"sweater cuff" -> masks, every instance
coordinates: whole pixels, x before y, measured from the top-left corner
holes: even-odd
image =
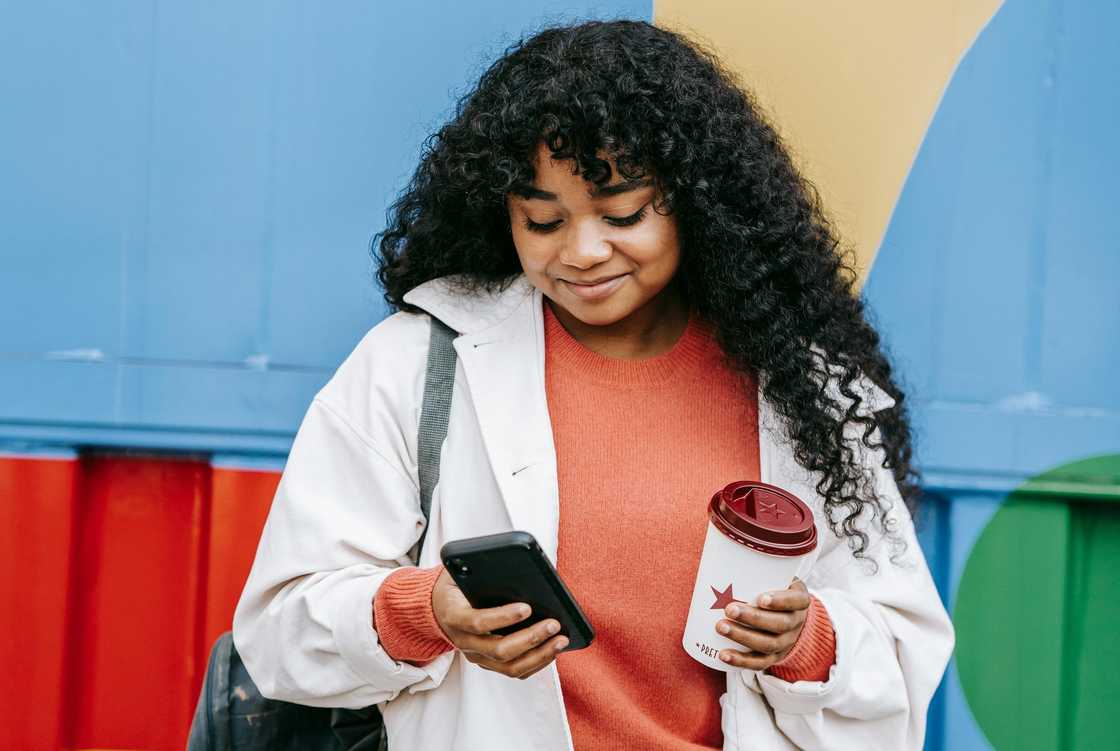
[[[765,672],[787,682],[806,681],[827,681],[832,667],[835,662],[835,634],[826,608],[815,596],[811,596],[811,602],[804,625],[796,643],[789,653],[781,660],[768,668]]]
[[[432,593],[436,582],[444,568],[442,564],[431,568],[401,567],[387,576],[375,594],[373,606],[374,627],[383,648],[395,661],[406,661],[418,666],[429,662],[439,655],[454,648],[438,624],[432,609]]]

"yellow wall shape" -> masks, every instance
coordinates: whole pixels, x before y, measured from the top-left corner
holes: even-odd
[[[855,247],[861,286],[869,271],[914,158],[955,68],[1003,0],[824,0],[816,1],[654,0],[654,24],[693,36],[710,45],[756,95],[781,133],[799,168],[817,187],[844,245]]]

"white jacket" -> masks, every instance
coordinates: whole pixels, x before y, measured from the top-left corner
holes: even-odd
[[[424,526],[418,499],[416,438],[429,339],[428,315],[397,312],[373,327],[313,400],[298,430],[233,621],[234,641],[252,677],[266,696],[311,705],[355,708],[380,703],[392,750],[521,750],[568,751],[573,748],[556,663],[524,680],[513,679],[468,662],[454,649],[421,668],[390,658],[372,627],[372,599],[391,570],[406,564]],[[909,545],[904,566],[890,562],[888,546],[875,533],[870,554],[880,565],[873,575],[825,525],[818,521],[819,545],[805,584],[826,606],[836,633],[836,662],[827,681],[789,683],[762,673],[729,672],[721,703],[724,749],[918,749],[922,746],[927,707],[953,649],[953,628],[935,589],[890,471],[881,467],[882,451],[860,453],[877,480],[878,491],[895,504],[899,532]],[[516,529],[529,531],[556,563],[559,504],[554,444],[545,391],[542,296],[522,275],[502,294],[467,297],[454,293],[439,279],[417,286],[404,298],[462,333],[453,343],[459,358],[439,484],[433,490],[431,523],[419,565],[438,565],[440,547],[449,540]],[[761,480],[786,488],[812,505],[819,520],[823,517],[814,477],[796,463],[773,411],[759,390]],[[889,396],[864,377],[859,383],[872,411],[894,404]]]

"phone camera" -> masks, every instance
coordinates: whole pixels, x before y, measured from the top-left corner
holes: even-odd
[[[462,575],[468,575],[470,571],[469,567],[463,563],[462,559],[455,558],[450,561],[452,565],[456,567]]]

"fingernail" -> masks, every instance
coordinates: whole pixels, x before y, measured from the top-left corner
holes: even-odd
[[[772,601],[772,597],[768,594],[763,594],[760,599],[760,604],[765,607],[769,606]]]
[[[717,629],[719,633],[724,634],[728,634],[730,630],[729,625],[721,622],[717,625]]]
[[[724,652],[720,652],[720,659],[726,662],[730,662],[730,656],[728,653]]]
[[[527,606],[523,606],[518,609],[518,615],[523,618],[528,617],[531,613],[531,608]]]
[[[558,633],[560,629],[560,625],[555,621],[548,623],[547,630],[550,634],[554,634]]]
[[[564,649],[569,643],[567,638],[562,637],[555,642],[555,651],[560,651]]]
[[[739,607],[732,605],[727,607],[727,613],[729,617],[735,618],[739,616],[740,612]]]

